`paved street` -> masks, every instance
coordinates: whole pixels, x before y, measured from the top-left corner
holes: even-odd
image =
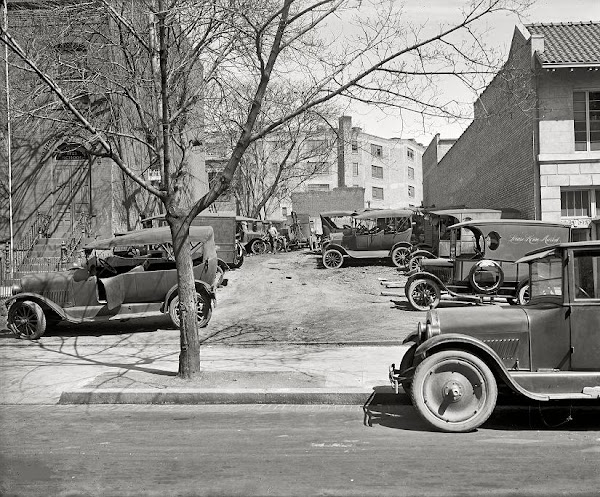
[[[409,496],[428,495],[517,495],[521,496],[596,495],[600,486],[600,427],[575,412],[568,428],[543,429],[545,423],[561,423],[569,412],[546,413],[543,421],[537,412],[503,412],[477,432],[461,435],[430,433],[413,412],[384,415],[373,405],[372,427],[360,406],[286,406],[242,405],[234,406],[2,406],[1,495],[37,496],[58,495],[274,495],[387,495]]]

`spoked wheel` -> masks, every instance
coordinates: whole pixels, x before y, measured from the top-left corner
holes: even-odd
[[[449,432],[465,432],[474,430],[487,420],[495,407],[498,393],[497,384],[493,374],[487,365],[479,358],[467,352],[456,350],[445,350],[428,357],[416,367],[411,390],[412,401],[422,418],[438,430]]]
[[[30,301],[18,301],[11,305],[8,315],[8,325],[12,332],[19,337],[30,340],[34,340],[40,338],[46,330],[46,320],[45,315],[42,309],[37,303]]]
[[[424,311],[436,308],[439,304],[441,296],[441,291],[439,286],[434,280],[424,278],[422,279],[416,279],[410,283],[406,291],[406,295],[409,302],[412,307],[417,310]]]
[[[209,297],[196,292],[198,327],[206,327],[212,315],[212,304]],[[179,328],[180,324],[179,295],[178,295],[173,298],[169,304],[169,315],[174,325]]]
[[[339,250],[335,249],[327,249],[323,255],[322,258],[323,265],[327,268],[331,269],[335,269],[340,268],[343,264],[343,254]]]
[[[394,265],[399,268],[404,269],[408,267],[408,263],[410,258],[410,252],[409,248],[405,247],[396,247],[391,254],[391,258]]]
[[[252,242],[251,246],[251,250],[253,254],[257,255],[264,254],[267,250],[267,246],[264,240],[260,239],[256,239]]]

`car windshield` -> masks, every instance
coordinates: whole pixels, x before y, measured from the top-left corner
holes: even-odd
[[[551,256],[535,262],[531,263],[531,280],[530,291],[531,299],[542,296],[562,296],[562,259],[557,256]]]
[[[600,298],[600,255],[597,251],[576,251],[574,255],[575,298],[576,299],[596,299]]]

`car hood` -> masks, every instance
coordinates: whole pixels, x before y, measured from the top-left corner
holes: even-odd
[[[502,333],[527,332],[529,328],[529,321],[528,316],[524,309],[518,306],[503,306],[492,305],[470,308],[458,308],[438,309],[431,311],[427,322],[439,323],[439,333],[443,334],[450,333],[459,333],[477,337],[492,334]]]
[[[65,288],[74,280],[86,279],[88,274],[86,270],[82,268],[78,268],[65,271],[61,271],[42,273],[36,273],[24,275],[20,281],[21,292],[26,292],[41,293],[53,289],[61,289]]]

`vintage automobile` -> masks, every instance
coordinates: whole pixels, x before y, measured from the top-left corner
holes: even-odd
[[[19,337],[33,340],[42,337],[46,329],[62,321],[73,323],[92,322],[154,316],[168,313],[174,325],[179,326],[179,302],[176,271],[172,248],[172,239],[168,226],[138,230],[107,239],[95,240],[84,247],[88,257],[84,266],[74,267],[65,271],[25,275],[13,289],[13,296],[6,301],[8,309],[8,326]],[[212,228],[193,226],[189,229],[197,296],[199,326],[204,327],[210,320],[215,299],[215,279],[217,268],[217,257]]]
[[[412,249],[412,219],[413,211],[409,209],[380,209],[365,211],[354,216],[354,226],[343,226],[342,232],[331,232],[328,244],[322,248],[322,262],[325,267],[331,269],[340,268],[343,264],[345,258],[358,259],[383,259],[390,258],[394,265],[398,267],[405,267]]]
[[[420,270],[410,275],[405,285],[405,294],[412,309],[424,311],[437,307],[442,298],[478,303],[491,296],[499,296],[507,299],[513,303],[524,303],[528,297],[528,276],[526,264],[517,264],[516,261],[532,250],[563,242],[569,241],[570,227],[561,224],[517,219],[487,219],[475,221],[467,221],[450,226],[450,237],[449,258],[421,259]]]
[[[410,394],[413,404],[425,421],[438,430],[453,432],[471,431],[486,421],[494,409],[499,388],[539,401],[596,399],[600,409],[600,241],[563,243],[539,249],[516,262],[529,265],[530,302],[523,306],[494,306],[465,309],[452,308],[429,311],[424,325],[420,323],[416,332],[404,340],[409,347],[397,369],[393,363],[390,368],[390,380],[397,393],[400,384]]]
[[[451,231],[448,227],[462,222],[488,219],[519,218],[519,212],[513,209],[460,208],[449,208],[447,209],[422,209],[416,219],[421,228],[422,234],[422,240],[411,254],[408,265],[409,270],[417,270],[421,268],[420,263],[422,259],[441,257],[447,259],[450,255],[450,237]]]
[[[266,228],[262,220],[241,216],[236,216],[238,239],[240,242],[246,253],[258,255],[267,251],[267,245],[264,239],[266,236]]]
[[[354,225],[354,217],[359,213],[351,210],[339,210],[337,211],[320,212],[321,230],[322,232],[321,243],[323,247],[329,243],[332,233],[341,233],[346,229],[351,229]]]

